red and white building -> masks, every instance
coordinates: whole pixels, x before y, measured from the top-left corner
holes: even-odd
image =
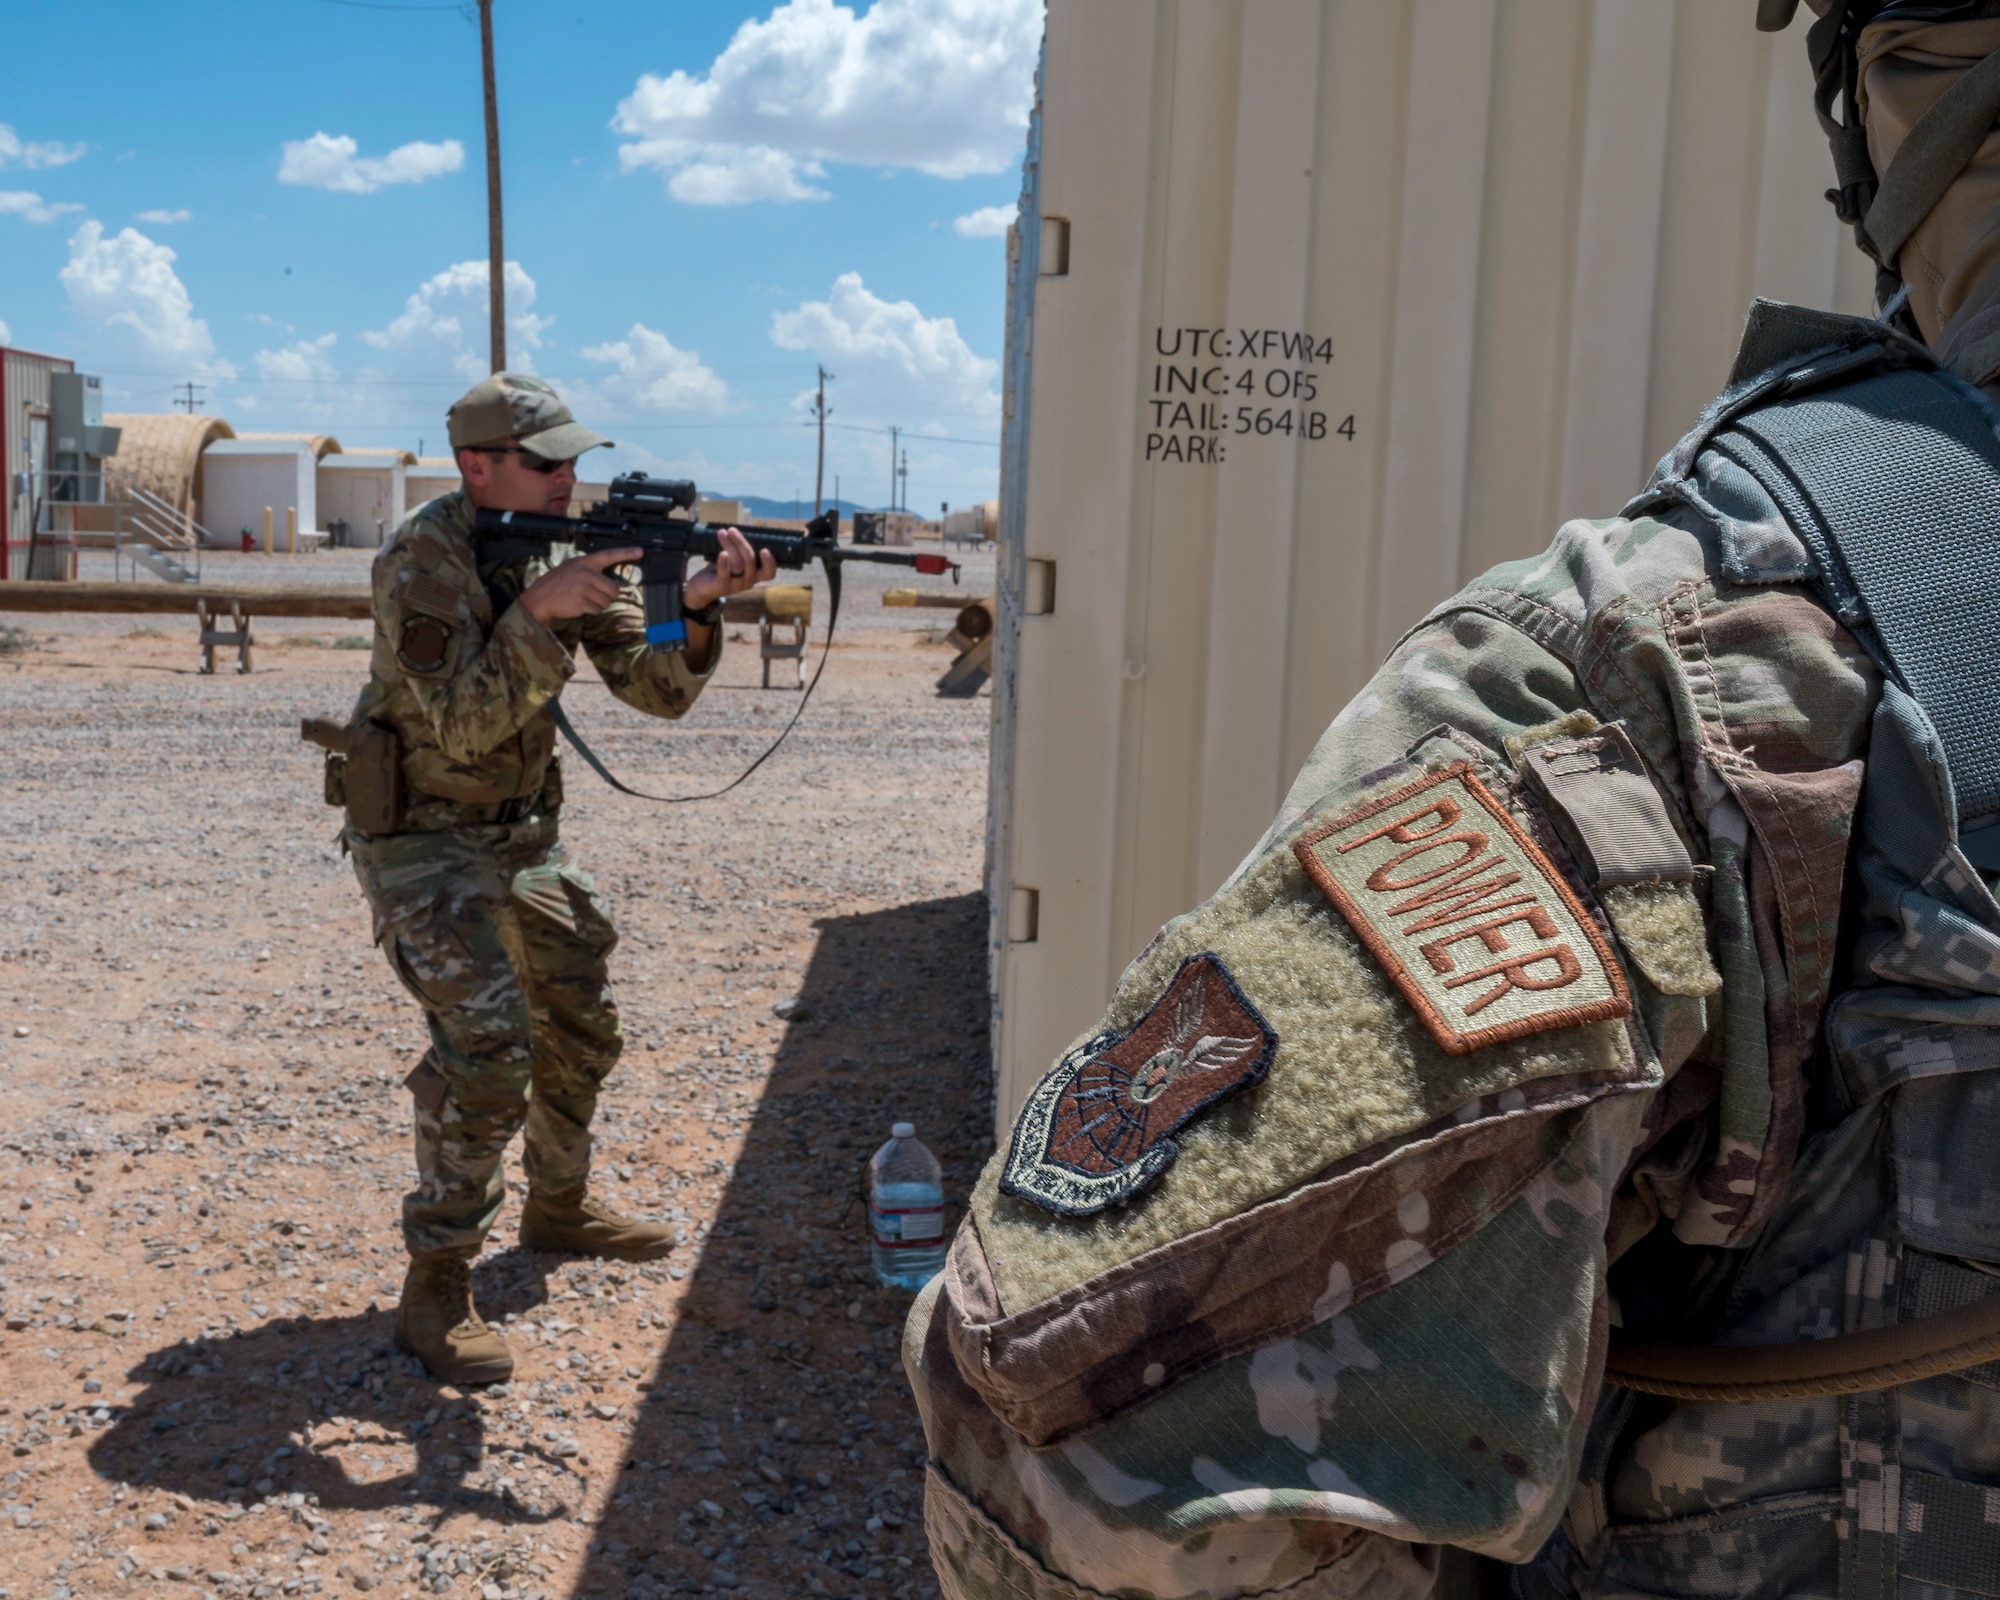
[[[76,371],[73,360],[0,346],[0,468],[4,468],[4,483],[0,483],[0,580],[19,580],[28,576],[28,559],[37,501],[51,466],[51,377]]]

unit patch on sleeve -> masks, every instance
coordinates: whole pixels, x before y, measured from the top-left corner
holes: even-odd
[[[1632,1004],[1623,974],[1593,920],[1556,866],[1466,763],[1455,763],[1382,796],[1376,796],[1297,839],[1293,851],[1447,1052],[1460,1054],[1532,1033],[1628,1015]]]
[[[418,616],[404,621],[397,649],[397,659],[407,672],[419,675],[434,675],[446,667],[452,631],[442,623],[426,616]]]
[[[1072,1052],[1040,1083],[1017,1119],[1000,1190],[1061,1215],[1088,1216],[1129,1199],[1157,1179],[1179,1154],[1170,1136],[1216,1102],[1264,1080],[1279,1038],[1239,988],[1218,956],[1204,952],[1184,961],[1160,996],[1128,1032],[1100,1034]]]

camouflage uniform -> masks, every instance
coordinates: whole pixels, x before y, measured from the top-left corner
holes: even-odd
[[[516,604],[498,618],[475,563],[470,502],[461,491],[427,503],[405,521],[375,559],[373,668],[351,722],[385,724],[397,733],[407,798],[401,832],[372,836],[348,830],[356,871],[372,908],[374,936],[401,980],[424,1007],[432,1045],[408,1080],[415,1099],[418,1189],[404,1200],[404,1234],[411,1251],[478,1248],[501,1206],[505,1145],[526,1124],[525,1166],[536,1189],[557,1194],[581,1188],[589,1175],[590,1123],[598,1090],[618,1058],[622,1041],[606,965],[617,936],[588,875],[574,865],[556,835],[561,796],[550,705],[573,674],[579,644],[618,698],[654,716],[679,717],[695,700],[721,654],[718,628],[705,663],[647,651],[639,603],[623,596],[600,614],[542,625]],[[570,553],[558,548],[493,575],[504,592],[517,593]]]
[[[1521,1592],[1542,1595],[1950,1597],[2000,1594],[2000,1378],[1991,1367],[1853,1397],[1744,1404],[1655,1400],[1601,1383],[1610,1322],[1703,1343],[1777,1343],[1876,1327],[1972,1302],[1999,1288],[2000,902],[1958,848],[1949,779],[1910,702],[1817,597],[1808,549],[1755,482],[1712,452],[1627,518],[1569,523],[1546,552],[1482,576],[1416,627],[1321,739],[1261,844],[1211,900],[1168,925],[1126,971],[1104,1021],[1058,1062],[979,1183],[945,1269],[913,1307],[904,1350],[931,1446],[927,1517],[937,1571],[950,1600],[1407,1596],[1431,1593],[1445,1545],[1518,1564]],[[1461,769],[1475,776],[1607,940],[1632,1008],[1450,1053],[1328,897],[1310,841]],[[1696,867],[1685,884],[1610,884],[1527,775],[1537,750],[1583,751],[1619,723]],[[1176,1122],[1166,1164],[1101,1211],[1080,1120],[1112,1098],[1117,1073],[1178,1072],[1202,1048],[1242,1082]],[[1202,960],[1227,970],[1234,998],[1219,1010],[1213,985],[1159,1048]],[[1859,900],[1851,983],[1830,1005],[1843,917]],[[1067,1166],[1028,1159],[1067,1138]]]

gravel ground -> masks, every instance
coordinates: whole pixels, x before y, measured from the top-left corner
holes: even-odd
[[[878,592],[908,576],[859,574],[824,683],[789,745],[726,802],[658,809],[612,794],[572,760],[565,834],[601,883],[625,934],[614,961],[629,1045],[600,1111],[599,1181],[622,1206],[674,1222],[685,1243],[663,1264],[633,1268],[529,1254],[514,1241],[519,1182],[475,1276],[477,1298],[517,1349],[515,1381],[474,1393],[436,1384],[389,1343],[402,1266],[397,1201],[412,1180],[402,1079],[423,1044],[420,1016],[378,956],[297,718],[344,712],[363,670],[344,624],[270,622],[251,677],[195,675],[192,619],[2,615],[0,865],[11,888],[0,951],[0,1597],[377,1592],[385,1596],[934,1595],[921,1529],[921,1435],[896,1353],[905,1296],[872,1287],[856,1180],[894,1117],[915,1119],[962,1197],[990,1145],[980,861],[989,702],[937,697],[950,612],[881,611]],[[753,630],[681,724],[630,713],[583,673],[567,697],[574,718],[622,777],[668,794],[727,779],[769,740],[798,697],[758,688]],[[360,582],[366,552],[206,559],[211,581]],[[964,591],[990,588],[990,556]]]

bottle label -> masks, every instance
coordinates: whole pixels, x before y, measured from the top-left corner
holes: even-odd
[[[885,1247],[926,1243],[940,1239],[944,1230],[944,1210],[943,1206],[906,1209],[884,1209],[871,1206],[870,1211],[875,1242]]]

